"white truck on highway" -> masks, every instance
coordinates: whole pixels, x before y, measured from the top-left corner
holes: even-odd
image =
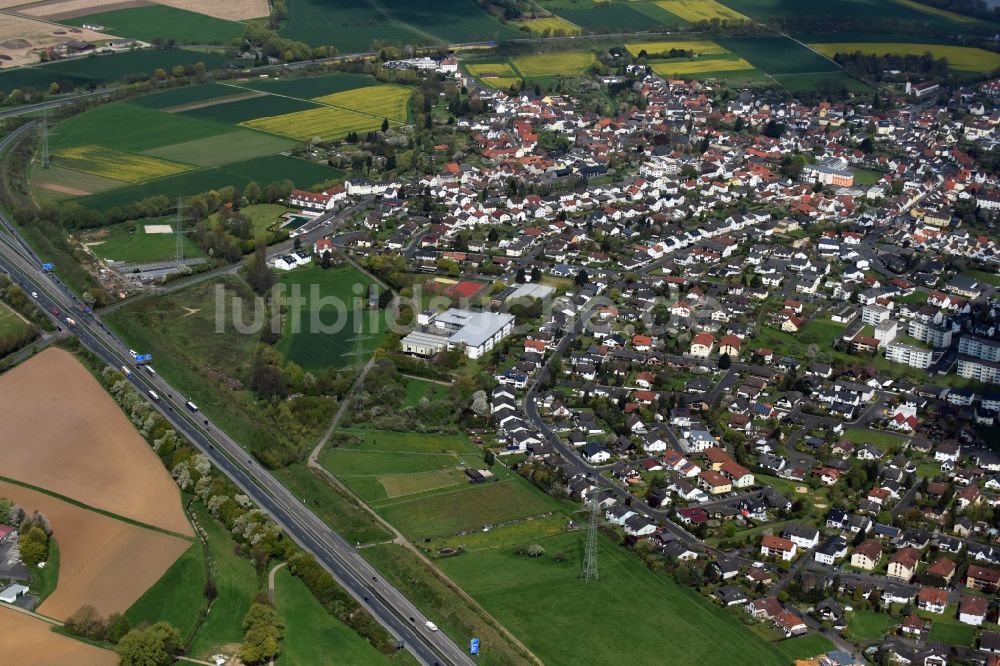
[[[433,632],[439,631],[438,630],[438,628],[436,624],[429,620],[425,622],[425,626]]]

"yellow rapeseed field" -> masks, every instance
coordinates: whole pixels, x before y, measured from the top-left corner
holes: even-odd
[[[254,119],[240,123],[244,126],[304,141],[317,137],[324,140],[340,138],[351,132],[366,132],[380,129],[383,121],[381,117],[364,114],[340,108],[324,107],[285,114]]]
[[[625,45],[626,49],[634,56],[638,56],[639,52],[645,51],[651,57],[657,54],[668,52],[672,49],[691,51],[699,55],[716,55],[729,53],[725,48],[709,40],[687,40],[685,41],[663,41],[630,43]]]
[[[695,23],[699,21],[717,19],[734,21],[749,21],[748,17],[714,0],[657,0],[657,5],[669,12],[688,22]]]
[[[378,85],[380,86],[364,87],[314,98],[317,102],[395,121],[405,123],[408,117],[408,104],[413,92],[412,88],[393,85]]]
[[[59,166],[112,179],[133,183],[139,183],[161,177],[173,175],[192,169],[191,166],[158,158],[124,152],[96,145],[84,145],[63,149],[55,153],[55,161]]]
[[[571,22],[561,17],[555,15],[546,17],[513,22],[510,24],[520,28],[526,28],[531,32],[537,34],[542,34],[549,30],[549,34],[556,34],[561,31],[564,35],[573,35],[582,34],[583,30],[578,26]]]
[[[591,64],[595,62],[594,53],[582,51],[569,51],[519,56],[512,59],[514,65],[523,77],[540,77],[561,75],[570,76],[583,74]]]
[[[980,48],[934,44],[912,43],[850,42],[852,43],[833,43],[811,44],[810,47],[832,58],[837,53],[852,53],[860,51],[861,53],[883,55],[887,54],[920,56],[929,51],[934,58],[946,58],[951,69],[976,72],[989,72],[1000,66],[1000,55]]]
[[[707,60],[697,59],[699,60],[669,62],[665,63],[654,63],[651,68],[660,76],[689,76],[695,74],[701,74],[709,72],[717,72],[747,70],[754,69],[750,63],[742,59],[735,59],[729,60],[725,59]]]

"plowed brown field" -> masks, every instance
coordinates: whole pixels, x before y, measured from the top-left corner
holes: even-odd
[[[114,401],[87,370],[68,352],[58,349],[48,349],[23,364],[0,376],[0,403],[3,407],[3,418],[0,424],[0,475],[52,491],[88,505],[144,523],[186,535],[194,535],[181,506],[179,490],[155,454]]]
[[[114,652],[106,650],[81,642],[51,631],[52,626],[43,621],[10,609],[0,609],[0,626],[4,627],[0,634],[0,654],[4,655],[5,663],[29,663],[35,666],[114,666],[119,662]]]
[[[39,509],[49,519],[60,554],[59,574],[56,589],[38,608],[40,614],[63,620],[85,604],[93,605],[102,615],[126,611],[170,566],[192,544],[188,540],[133,525],[77,506],[45,494],[6,482],[0,482],[0,497],[6,497],[23,506],[29,513]]]

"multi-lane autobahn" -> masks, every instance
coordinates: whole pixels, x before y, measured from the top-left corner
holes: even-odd
[[[407,599],[362,558],[354,547],[324,523],[270,473],[256,462],[251,454],[201,413],[192,413],[184,406],[187,398],[158,375],[145,374],[136,366],[129,349],[93,314],[86,314],[84,306],[58,278],[44,271],[38,258],[7,218],[0,214],[0,269],[7,273],[70,333],[78,337],[83,346],[111,367],[130,369],[129,380],[174,427],[210,458],[214,465],[228,477],[279,525],[299,545],[313,554],[335,579],[423,664],[473,664],[473,660],[445,633],[428,625],[429,620]],[[0,152],[13,137],[9,136],[0,145]],[[153,401],[149,391],[154,391],[160,398]],[[67,315],[76,322],[72,325],[66,321]]]

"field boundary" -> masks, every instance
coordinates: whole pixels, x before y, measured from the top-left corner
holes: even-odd
[[[0,482],[5,482],[44,494],[82,509],[96,513],[115,520],[170,536],[179,538],[190,542],[194,542],[194,537],[132,519],[104,509],[97,508],[51,490],[12,478],[0,475]]]
[[[354,108],[328,103],[320,100],[325,96],[309,99],[286,94],[263,91],[244,87],[237,84],[226,82],[218,82],[222,85],[249,91],[259,92],[262,95],[267,95],[289,99],[297,101],[306,102],[322,107],[355,113],[377,119],[384,119],[385,117]],[[291,114],[279,114],[279,116],[263,116],[257,119],[272,117],[277,117]],[[409,87],[396,84],[389,84],[385,83],[381,85],[389,85],[401,87]],[[378,86],[368,86],[368,88],[378,88]],[[399,124],[407,124],[405,121]],[[245,126],[242,122],[239,126]],[[302,113],[301,112],[290,112],[292,113]],[[258,97],[261,95],[256,95],[253,97]],[[336,94],[340,93],[331,93],[331,95]]]

